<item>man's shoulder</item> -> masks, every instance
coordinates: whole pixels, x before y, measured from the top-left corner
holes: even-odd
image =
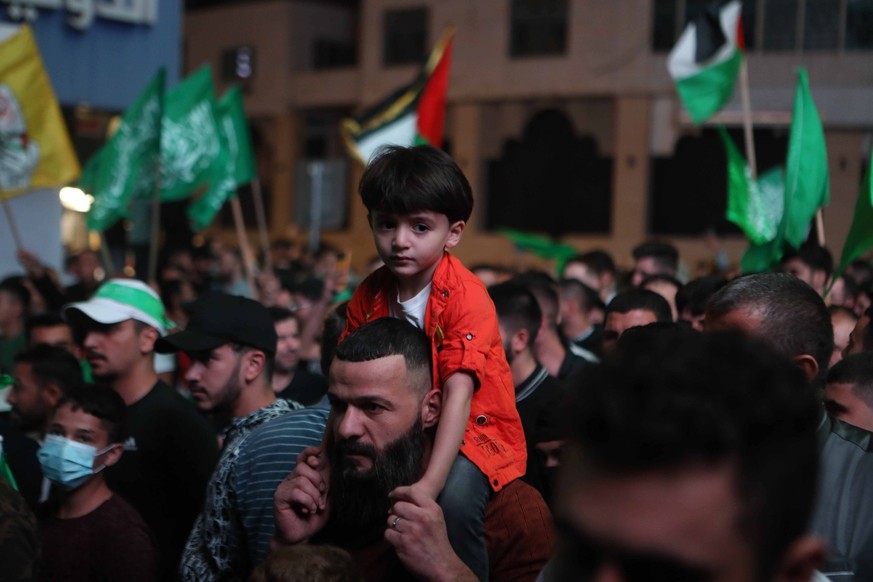
[[[868,431],[859,427],[849,424],[831,417],[831,427],[828,440],[843,441],[864,453],[870,454],[873,459],[873,432]]]
[[[252,450],[260,450],[265,446],[272,444],[291,444],[288,439],[304,439],[320,438],[323,433],[329,411],[325,400],[314,406],[291,411],[266,421],[252,430],[248,435],[241,447],[241,451]]]

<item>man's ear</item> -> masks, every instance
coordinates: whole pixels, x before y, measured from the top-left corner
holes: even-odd
[[[521,328],[512,335],[510,342],[510,346],[513,354],[521,353],[527,346],[529,338],[529,334],[527,329]]]
[[[788,549],[778,567],[773,578],[775,582],[807,582],[812,579],[813,573],[824,561],[826,551],[824,542],[820,539],[813,536],[804,536],[793,543]]]
[[[63,395],[62,389],[56,384],[52,382],[48,382],[40,387],[40,392],[42,400],[46,408],[49,411],[49,415],[57,406],[57,404]]]
[[[150,326],[145,326],[140,333],[139,336],[140,351],[144,354],[146,354],[154,352],[154,344],[160,336],[159,332],[154,328]]]
[[[116,464],[120,459],[122,455],[123,451],[123,445],[120,443],[113,443],[110,450],[103,454],[103,464],[108,467]]]
[[[243,377],[246,382],[251,382],[257,378],[263,371],[266,361],[266,357],[263,351],[256,350],[252,350],[243,355],[246,359],[245,365],[243,367]]]
[[[449,235],[445,246],[448,250],[454,247],[460,242],[465,226],[465,221],[456,221],[449,226]]]
[[[442,391],[438,389],[432,389],[427,393],[422,401],[421,408],[422,428],[429,428],[436,425],[439,421],[441,412],[442,398]]]
[[[791,358],[795,365],[801,368],[806,377],[808,382],[813,382],[817,376],[819,371],[819,365],[813,356],[806,354],[801,354]]]

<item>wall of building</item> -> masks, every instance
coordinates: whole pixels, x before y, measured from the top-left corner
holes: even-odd
[[[414,4],[429,8],[429,46],[433,45],[446,27],[456,27],[446,131],[455,158],[468,176],[478,198],[476,210],[457,253],[467,262],[501,262],[512,264],[529,257],[517,257],[508,241],[481,229],[488,161],[499,157],[507,140],[520,138],[531,116],[544,109],[557,108],[570,118],[578,135],[594,136],[601,154],[614,157],[612,230],[609,236],[576,236],[565,239],[581,249],[598,246],[612,250],[620,263],[628,264],[631,247],[647,237],[650,157],[670,153],[679,136],[696,131],[678,105],[664,54],[653,53],[650,47],[652,0],[576,0],[570,2],[567,52],[562,56],[512,59],[509,55],[509,3],[505,0],[422,0]],[[294,211],[292,197],[294,162],[300,155],[305,111],[327,107],[359,111],[412,79],[417,72],[417,66],[384,67],[382,61],[385,10],[410,7],[409,0],[363,0],[357,16],[358,63],[355,67],[317,71],[300,67],[306,62],[300,35],[312,17],[309,3],[265,2],[191,13],[186,24],[187,70],[206,60],[218,67],[222,47],[251,42],[258,50],[258,74],[245,98],[248,112],[274,126],[275,143],[271,174],[276,199],[271,223],[273,235],[301,235],[287,224]],[[797,66],[806,67],[828,137],[832,201],[824,216],[828,245],[837,255],[851,219],[861,168],[873,126],[873,52],[751,53],[748,60],[752,102],[757,125],[789,123]],[[354,264],[360,268],[373,253],[365,215],[354,189],[362,168],[352,161],[349,190],[350,228],[323,234],[328,241],[354,251]],[[711,252],[698,237],[674,238],[689,266],[711,258]],[[735,97],[720,117],[733,126],[741,122],[739,96]],[[741,236],[723,241],[731,259],[738,261],[746,245]],[[348,18],[337,24],[350,34]],[[281,41],[294,31],[298,31],[295,40]]]

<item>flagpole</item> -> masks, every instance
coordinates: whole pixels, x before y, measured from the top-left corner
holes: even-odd
[[[100,241],[100,245],[101,257],[104,264],[105,273],[107,278],[111,278],[115,272],[114,264],[111,257],[107,240],[103,232],[99,230],[98,234]]]
[[[822,247],[826,245],[824,228],[823,219],[823,212],[821,207],[816,212],[815,217],[815,221],[818,244]]]
[[[149,256],[148,277],[148,284],[157,283],[157,269],[158,245],[160,234],[160,226],[161,204],[160,199],[161,183],[160,179],[161,173],[161,167],[159,161],[156,172],[156,179],[152,204],[152,215],[151,236]]]
[[[268,271],[272,271],[272,259],[270,250],[269,239],[264,206],[260,182],[259,178],[256,175],[251,184],[256,214],[262,249],[264,254],[264,269]]]
[[[249,246],[244,224],[242,211],[238,196],[233,196],[231,200],[231,205],[241,254],[242,254],[244,268],[251,298],[257,300],[257,296]]]
[[[757,179],[757,171],[755,150],[753,137],[752,116],[750,98],[748,70],[747,59],[743,57],[742,61],[740,75],[740,84],[743,113],[743,119],[746,153],[753,181]]]
[[[22,240],[19,233],[9,201],[4,197],[2,200],[4,211],[16,246],[16,250],[19,251],[23,248]]]

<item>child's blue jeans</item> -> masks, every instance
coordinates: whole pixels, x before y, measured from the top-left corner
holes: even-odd
[[[491,493],[491,488],[487,478],[464,454],[459,454],[453,464],[443,489],[437,500],[444,514],[449,540],[456,554],[473,572],[480,580],[487,581],[489,570],[484,521],[486,509]]]

